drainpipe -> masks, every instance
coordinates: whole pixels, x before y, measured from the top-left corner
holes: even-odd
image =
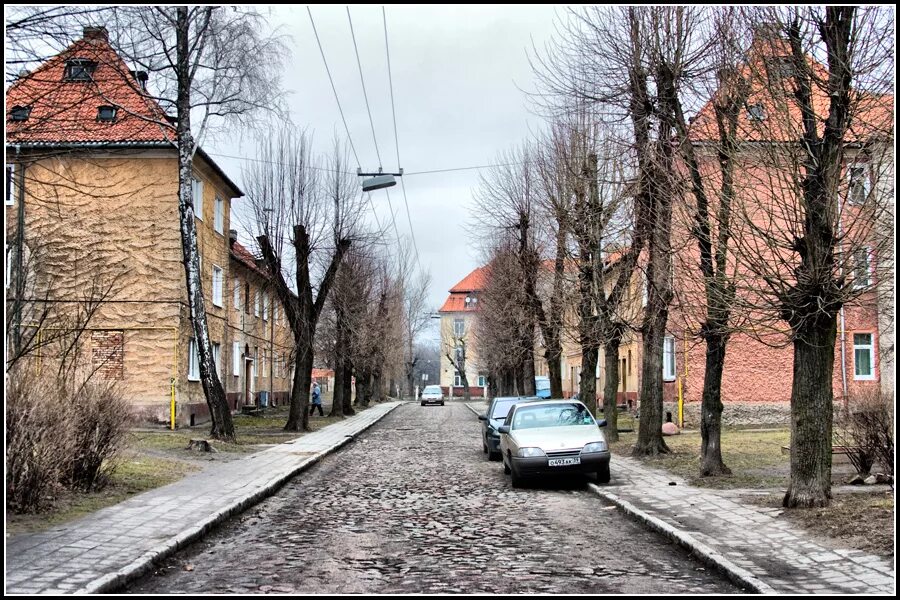
[[[845,414],[849,409],[848,389],[846,361],[846,333],[845,310],[842,303],[840,311],[840,344],[841,364],[843,407]],[[837,198],[838,234],[839,239],[843,239],[840,198]],[[841,277],[844,274],[843,251],[841,251],[840,271]]]
[[[21,351],[21,325],[25,283],[24,262],[25,227],[25,165],[20,156],[20,147],[17,143],[14,147],[16,158],[14,164],[17,171],[16,175],[17,183],[16,190],[18,198],[17,215],[17,226],[15,248],[15,299],[13,311],[13,350],[17,356]]]

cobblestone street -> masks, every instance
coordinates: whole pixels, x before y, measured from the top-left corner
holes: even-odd
[[[403,405],[348,446],[290,482],[280,492],[159,565],[154,573],[129,585],[127,591],[143,593],[262,593],[426,593],[431,592],[486,593],[732,593],[741,591],[664,538],[642,529],[588,489],[583,478],[514,490],[498,462],[488,462],[482,453],[478,422],[464,405],[452,402],[446,406]]]

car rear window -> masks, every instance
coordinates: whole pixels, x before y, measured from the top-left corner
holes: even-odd
[[[557,404],[521,407],[515,412],[511,429],[525,429],[547,427],[579,425],[595,425],[595,422],[586,407],[578,403],[561,403]]]
[[[437,386],[428,386],[424,389],[423,393],[442,393],[441,387]]]
[[[508,414],[511,407],[517,403],[520,399],[513,399],[509,400],[501,400],[496,402],[491,417],[493,419],[505,419]]]

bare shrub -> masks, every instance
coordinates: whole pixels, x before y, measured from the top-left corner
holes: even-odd
[[[89,381],[79,388],[71,397],[67,398],[71,421],[73,425],[72,459],[66,482],[72,487],[88,491],[104,488],[117,465],[116,459],[125,443],[132,419],[130,407],[119,386],[112,383]]]
[[[73,435],[72,422],[66,418],[67,406],[64,396],[51,378],[38,374],[32,366],[24,361],[7,373],[6,418],[6,479],[7,507],[16,512],[37,512],[49,507],[71,460],[71,442]]]
[[[849,402],[850,408],[847,414],[842,415],[835,433],[835,441],[839,444],[847,447],[847,456],[859,474],[868,475],[877,460],[885,474],[893,475],[894,448],[893,427],[893,395],[883,393],[877,387],[852,393]]]

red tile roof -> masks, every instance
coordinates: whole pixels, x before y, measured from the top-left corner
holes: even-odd
[[[478,267],[458,283],[449,290],[451,293],[464,292],[481,291],[485,287],[486,279],[487,267]]]
[[[256,262],[256,257],[246,248],[238,242],[236,240],[231,246],[231,256],[246,267],[265,278],[269,280],[270,276],[268,270],[260,268]]]
[[[474,311],[477,307],[477,303],[470,302],[468,305],[464,302],[467,294],[463,293],[452,293],[447,299],[438,312],[451,312]]]
[[[743,141],[796,141],[802,134],[802,117],[797,102],[793,101],[792,86],[787,83],[779,83],[766,76],[768,63],[791,56],[791,51],[785,40],[762,40],[755,41],[750,51],[750,60],[739,67],[739,76],[750,83],[746,102],[738,117],[738,137]],[[874,134],[892,131],[893,113],[893,94],[879,95],[860,93],[859,100],[854,100],[858,107],[850,125],[846,138],[848,142],[862,141]],[[690,138],[697,142],[719,140],[713,102],[717,94],[723,93],[719,89],[699,111],[690,128]],[[820,136],[823,132],[830,101],[826,88],[812,83],[812,103]],[[826,67],[811,57],[807,57],[809,67],[817,80],[828,81],[828,72]],[[760,104],[765,118],[752,120],[747,107]]]
[[[102,35],[76,41],[65,50],[13,84],[6,93],[7,112],[17,106],[32,107],[27,120],[13,122],[7,117],[7,143],[20,144],[123,143],[140,144],[171,144],[174,131],[168,123],[164,112],[156,101],[141,92],[140,85],[130,73],[129,68]],[[93,81],[64,81],[66,61],[75,58],[95,61],[97,65],[93,73]],[[117,108],[114,122],[98,122],[98,106],[113,106]]]

